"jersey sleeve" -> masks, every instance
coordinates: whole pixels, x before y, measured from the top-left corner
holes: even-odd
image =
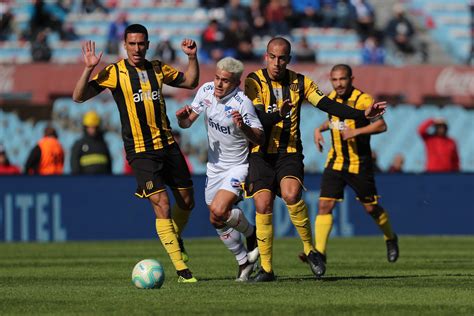
[[[370,107],[374,103],[374,99],[368,94],[364,93],[359,97],[358,101],[357,99],[356,109],[363,110],[364,110]]]
[[[254,106],[261,105],[263,105],[263,103],[261,87],[258,82],[251,78],[247,77],[245,80],[245,94],[250,100]]]
[[[325,94],[321,91],[316,83],[307,77],[305,75],[304,80],[304,91],[305,99],[313,105],[313,106],[317,106],[320,101],[325,97]]]
[[[115,89],[117,86],[117,72],[114,65],[112,64],[107,66],[97,74],[96,74],[90,82],[97,90],[103,90],[107,88],[111,89]]]
[[[245,98],[242,104],[241,113],[240,113],[242,117],[245,124],[252,128],[255,128],[263,130],[263,127],[257,115],[255,108],[252,103],[249,99]]]
[[[207,94],[207,91],[212,91],[213,89],[212,85],[210,83],[206,83],[200,87],[193,100],[191,104],[192,111],[199,115],[203,112],[206,106],[206,102],[205,98]]]
[[[162,71],[163,75],[163,82],[168,85],[171,86],[176,87],[181,83],[184,81],[184,74],[173,67],[167,64],[163,63],[161,66]]]

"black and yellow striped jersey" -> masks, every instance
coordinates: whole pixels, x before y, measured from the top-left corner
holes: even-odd
[[[370,135],[360,135],[344,141],[341,134],[342,129],[349,128],[354,129],[369,125],[370,121],[366,118],[356,119],[358,120],[350,119],[341,120],[338,116],[328,115],[329,119],[329,127],[331,132],[332,146],[328,154],[326,164],[326,168],[358,174],[362,164],[371,163]],[[342,103],[359,110],[364,110],[373,104],[373,98],[369,95],[355,88],[354,87],[349,97],[345,99],[338,98],[335,91],[331,92],[328,97],[333,100]]]
[[[317,106],[319,102],[325,95],[319,90],[317,85],[309,78],[303,75],[290,70],[286,70],[286,75],[282,81],[275,81],[271,80],[266,69],[260,69],[248,75],[245,82],[245,93],[250,99],[256,107],[263,106],[266,113],[270,113],[278,111],[285,99],[289,99],[296,106],[283,120],[279,122],[269,130],[265,130],[266,139],[264,145],[260,146],[253,146],[250,152],[279,153],[291,153],[302,152],[302,145],[300,131],[300,116],[301,106],[304,100],[309,101],[313,106]]]
[[[92,79],[91,84],[99,91],[109,88],[119,109],[122,128],[122,136],[127,154],[140,153],[160,149],[170,144],[174,143],[169,120],[166,113],[166,106],[162,90],[163,83],[174,87],[178,85],[185,79],[183,73],[160,61],[146,61],[143,69],[132,66],[124,59],[116,63],[108,65]]]

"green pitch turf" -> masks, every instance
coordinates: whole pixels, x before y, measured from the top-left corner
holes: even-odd
[[[274,269],[279,281],[265,284],[238,283],[234,281],[237,270],[235,260],[217,238],[185,240],[190,259],[189,266],[199,280],[197,284],[178,284],[175,272],[159,241],[78,242],[43,244],[35,243],[0,244],[0,315],[21,314],[64,314],[105,315],[163,314],[168,315],[197,314],[227,315],[258,314],[290,315],[313,314],[405,315],[409,314],[440,315],[474,315],[474,237],[400,237],[401,256],[396,264],[386,262],[385,245],[381,237],[339,238],[330,239],[327,274],[322,280],[315,280],[308,266],[299,262],[296,255],[302,248],[298,239],[276,239],[274,246]],[[155,290],[138,290],[131,283],[131,271],[136,262],[145,258],[157,258],[164,264],[166,279],[162,288]]]

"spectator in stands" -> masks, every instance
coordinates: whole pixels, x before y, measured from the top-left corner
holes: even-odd
[[[42,0],[34,0],[32,6],[31,11],[32,9],[31,18],[29,23],[30,29],[26,30],[25,37],[32,41],[37,38],[37,34],[47,29],[57,32],[62,36],[62,29],[63,20],[65,16],[65,12],[61,10],[58,6],[51,4],[47,4]]]
[[[48,31],[44,30],[37,33],[36,38],[31,44],[31,52],[32,60],[36,62],[47,62],[51,59],[52,55],[52,51],[47,41],[47,32]]]
[[[415,29],[411,21],[407,18],[405,14],[405,10],[402,4],[397,3],[393,8],[394,12],[394,16],[389,21],[386,28],[386,34],[400,52],[404,54],[414,54],[416,51],[414,44]]]
[[[394,158],[388,170],[389,173],[402,173],[403,171],[404,160],[404,156],[403,155],[399,153]]]
[[[61,144],[57,138],[56,130],[51,126],[47,126],[44,130],[44,136],[31,151],[25,165],[25,173],[32,175],[59,175],[63,173],[64,161],[64,151]]]
[[[255,0],[250,3],[250,8],[249,6],[251,18],[251,28],[254,35],[261,36],[259,37],[263,36],[268,33],[267,27],[267,23],[266,23],[264,10],[265,6],[260,0]]]
[[[0,144],[0,175],[9,175],[20,174],[21,172],[19,167],[11,164],[9,160],[4,146]]]
[[[365,40],[369,35],[374,33],[375,29],[375,12],[373,7],[365,0],[352,0],[351,2],[354,8],[355,12],[355,26],[361,40],[361,41],[365,41]]]
[[[199,6],[207,9],[211,9],[223,7],[227,2],[227,0],[200,0],[199,2]]]
[[[229,3],[224,7],[226,19],[226,21],[236,20],[243,24],[243,26],[248,28],[251,25],[250,20],[250,12],[248,7],[241,4],[239,0],[229,0]]]
[[[447,122],[441,118],[434,119],[430,118],[422,123],[418,128],[418,132],[425,144],[426,152],[426,172],[458,172],[460,168],[460,164],[459,159],[456,142],[455,140],[447,136],[448,128]],[[430,133],[427,131],[433,126],[434,131]]]
[[[201,35],[201,41],[202,45],[201,56],[204,63],[208,63],[212,61],[216,61],[221,59],[223,55],[222,43],[224,35],[219,24],[217,20],[213,19],[209,23],[207,27],[204,30]]]
[[[467,61],[467,65],[469,65],[474,66],[474,0],[470,0],[469,3],[471,20],[470,23],[470,37],[471,45],[469,55]]]
[[[66,41],[75,41],[80,39],[80,37],[76,32],[74,25],[71,21],[67,21],[63,24],[63,28],[61,40]]]
[[[100,0],[82,0],[81,10],[83,14],[84,13],[88,14],[95,13],[107,13],[108,11],[106,7],[102,4]]]
[[[292,9],[290,9],[286,6],[279,0],[270,0],[265,9],[265,19],[266,19],[270,35],[272,36],[281,35],[285,35],[289,34],[289,27],[286,19],[287,17],[287,11]]]
[[[120,51],[120,45],[123,41],[124,35],[125,30],[129,24],[127,20],[127,14],[124,12],[119,12],[115,20],[110,23],[109,28],[107,39],[107,44],[106,53],[116,55],[118,55]]]
[[[385,63],[385,58],[386,54],[385,47],[381,46],[376,36],[370,35],[365,41],[362,50],[362,63],[368,65],[376,65],[374,64],[380,65]]]
[[[173,130],[172,133],[175,140],[175,141],[181,149],[183,155],[186,161],[186,163],[188,167],[191,174],[193,174],[193,167],[191,162],[188,156],[188,154],[186,150],[184,150],[184,145],[182,142],[182,136],[179,130]]]
[[[306,36],[303,36],[300,41],[297,45],[295,51],[295,57],[297,62],[308,62],[315,63],[316,61],[316,55],[315,50],[310,47],[308,42]]]
[[[0,3],[0,41],[4,41],[8,39],[13,32],[13,28],[12,26],[14,19],[14,15],[9,4],[7,3]]]
[[[160,60],[166,63],[174,63],[176,60],[176,51],[172,45],[170,38],[168,34],[164,34],[161,36],[161,40],[157,45],[155,49],[154,56],[155,58]]]
[[[252,39],[252,36],[249,30],[247,25],[239,20],[232,18],[224,32],[224,38],[222,43],[224,50],[224,55],[227,56],[235,57],[238,55],[239,45],[242,42],[246,42],[251,43]]]
[[[94,111],[88,111],[83,117],[83,124],[84,135],[74,143],[71,152],[71,170],[72,174],[112,174],[112,160],[108,146],[104,139],[100,124],[100,116]]]
[[[317,26],[319,21],[321,17],[319,13],[321,9],[321,5],[320,0],[292,0],[291,3],[294,15],[297,17],[298,22],[297,26],[302,27],[312,27]],[[272,2],[280,2],[279,0],[271,1]]]

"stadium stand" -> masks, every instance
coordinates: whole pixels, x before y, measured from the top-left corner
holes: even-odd
[[[457,141],[461,162],[461,172],[474,172],[474,136],[473,132],[474,112],[454,104],[442,107],[426,104],[418,108],[409,104],[399,104],[390,108],[385,117],[388,127],[388,131],[380,135],[372,136],[372,147],[378,156],[378,163],[382,170],[387,170],[394,156],[399,153],[405,156],[404,172],[423,172],[425,160],[424,145],[417,133],[417,127],[424,120],[430,117],[442,117],[447,120],[449,127],[449,134]],[[60,98],[55,101],[53,109],[54,126],[58,129],[59,138],[65,149],[67,162],[72,144],[81,134],[80,122],[83,114],[88,111],[94,109],[104,118],[105,137],[113,156],[113,172],[120,175],[123,171],[123,144],[121,138],[119,117],[118,112],[112,100],[105,98],[99,102],[87,102],[79,106],[70,99]],[[42,131],[47,122],[42,120],[35,123],[28,121],[21,121],[15,113],[11,112],[0,111],[0,126],[3,131],[0,137],[0,141],[7,149],[12,162],[21,166],[25,163],[28,151],[39,139]],[[206,131],[202,121],[188,129],[179,129],[174,112],[182,105],[191,101],[178,102],[171,99],[167,103],[167,108],[172,128],[181,130],[182,138],[182,147],[189,156],[194,169],[195,174],[204,174],[206,169],[204,159],[207,148]],[[313,140],[313,129],[326,119],[326,114],[308,105],[303,105],[302,112],[301,131],[305,157],[306,172],[322,172],[330,140],[329,134],[325,132],[326,145],[323,153],[317,152]],[[70,166],[66,162],[65,173],[70,173]]]

